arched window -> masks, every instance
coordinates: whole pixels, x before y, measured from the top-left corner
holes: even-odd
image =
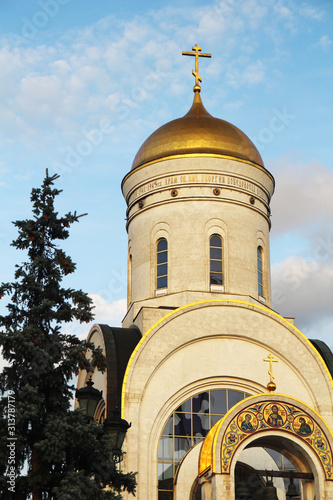
[[[168,243],[165,238],[161,238],[157,243],[157,277],[156,288],[159,289],[163,288],[167,288],[168,284]]]
[[[257,264],[258,284],[258,293],[260,296],[264,296],[263,293],[263,250],[261,246],[257,246]]]
[[[171,414],[165,425],[160,438],[158,452],[158,500],[174,500],[174,478],[178,467],[185,454],[196,444],[203,441],[211,427],[217,422],[236,404],[240,401],[249,396],[249,394],[229,389],[218,389],[207,391],[196,395],[186,400],[176,409]],[[200,492],[196,490],[194,498],[200,498]]]
[[[223,256],[222,254],[223,250],[222,245],[222,239],[219,235],[215,234],[210,237],[210,285],[223,285],[223,271],[222,260]]]

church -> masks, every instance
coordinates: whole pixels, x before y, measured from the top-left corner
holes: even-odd
[[[97,371],[92,375],[93,385],[104,393],[95,413],[95,419],[101,423],[119,407],[123,419],[130,423],[124,445],[123,470],[137,472],[137,500],[202,500],[278,499],[333,500],[333,445],[333,354],[323,342],[309,339],[295,327],[293,318],[285,318],[272,309],[269,235],[271,224],[270,202],[275,184],[273,176],[265,167],[259,152],[249,138],[237,127],[210,114],[202,103],[198,57],[211,57],[196,46],[182,54],[193,56],[195,84],[193,88],[193,103],[186,115],[160,127],[147,138],[136,154],[131,169],[123,179],[121,188],[127,205],[128,256],[127,309],[121,328],[102,324],[93,325],[87,339],[102,347],[108,361],[108,370],[103,374]],[[78,388],[85,387],[89,373],[79,372]]]

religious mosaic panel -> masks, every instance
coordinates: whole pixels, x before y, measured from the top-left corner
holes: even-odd
[[[318,424],[307,414],[301,409],[295,406],[280,402],[274,401],[251,405],[237,414],[229,424],[223,436],[222,443],[222,473],[230,473],[230,467],[233,456],[239,445],[252,434],[272,430],[279,430],[296,435],[304,440],[313,450],[319,458],[325,471],[326,480],[333,480],[332,461],[332,451],[324,432]]]

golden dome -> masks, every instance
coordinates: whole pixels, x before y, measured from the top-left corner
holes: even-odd
[[[171,121],[162,126],[149,136],[137,152],[132,165],[132,170],[147,163],[169,157],[202,154],[207,155],[229,157],[254,163],[263,167],[263,161],[257,149],[248,137],[239,129],[226,121],[213,117],[207,112],[202,103],[199,91],[195,91],[192,107],[184,117]]]

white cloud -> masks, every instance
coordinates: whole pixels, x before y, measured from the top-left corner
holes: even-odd
[[[123,26],[123,31],[116,37],[110,39],[108,26],[104,26],[106,33],[95,32],[96,25],[84,31],[86,37],[82,35],[82,31],[65,33],[66,46],[61,39],[54,47],[39,46],[33,49],[25,47],[11,48],[7,44],[0,50],[0,62],[3,69],[0,81],[0,93],[3,97],[1,107],[0,121],[3,131],[3,141],[8,137],[20,135],[30,141],[32,132],[45,134],[46,130],[55,132],[58,138],[73,142],[73,136],[80,134],[82,126],[96,126],[96,118],[110,113],[109,104],[111,97],[120,103],[122,96],[129,94],[135,106],[141,103],[142,96],[146,99],[157,90],[161,82],[156,74],[152,77],[151,72],[156,72],[157,60],[169,62],[168,49],[172,41],[157,35],[153,40],[153,32],[158,32],[146,22],[142,23],[135,20]],[[132,39],[140,48],[136,58],[132,56]],[[113,120],[120,117],[112,115]]]
[[[292,230],[296,232],[303,232],[310,226],[315,225],[322,228],[331,227],[333,220],[333,171],[317,162],[313,162],[304,164],[296,155],[289,155],[271,162],[269,169],[274,172],[277,180],[276,190],[272,199],[272,222],[274,233],[288,232]]]
[[[246,85],[255,85],[263,82],[265,77],[265,66],[263,62],[259,60],[252,61],[250,56],[246,53],[244,55],[240,55],[236,60],[232,60],[229,64],[226,65],[226,72],[224,77],[227,81],[229,86],[236,88]]]
[[[72,29],[64,33],[54,46],[43,45],[31,49],[26,45],[14,48],[5,45],[0,52],[0,61],[4,76],[0,83],[0,94],[4,95],[0,118],[3,140],[16,134],[30,145],[32,134],[47,147],[44,135],[48,132],[53,136],[49,138],[53,151],[57,148],[52,141],[55,137],[66,144],[75,142],[81,133],[81,127],[97,127],[96,117],[110,113],[110,96],[122,106],[122,99],[129,97],[134,103],[132,108],[127,107],[126,120],[130,111],[135,121],[135,112],[144,100],[153,99],[162,86],[172,85],[174,95],[180,95],[181,82],[180,71],[184,64],[181,51],[191,47],[195,38],[210,40],[210,45],[202,49],[214,52],[214,59],[206,63],[207,73],[216,77],[223,73],[223,79],[232,87],[259,84],[267,79],[271,69],[274,53],[281,50],[274,33],[280,32],[278,22],[274,16],[274,9],[279,12],[279,18],[296,18],[283,1],[270,5],[262,0],[245,0],[238,2],[223,0],[217,6],[208,4],[205,8],[189,10],[183,7],[166,7],[148,11],[144,17],[134,17],[126,23],[109,16],[81,30]],[[268,43],[273,42],[270,60],[258,59],[259,33],[268,37]],[[152,68],[163,68],[163,77],[156,81],[154,87],[145,84]],[[133,41],[139,49],[133,54]],[[129,129],[136,130],[135,124],[129,123]],[[112,121],[119,120],[119,114],[112,117]],[[189,47],[182,45],[187,39]],[[138,87],[145,90],[140,95]]]
[[[324,341],[328,346],[333,353],[333,316],[331,315],[329,316],[324,316],[314,324],[308,325],[304,325],[304,327],[301,331],[310,339],[318,339]]]
[[[50,63],[50,68],[57,73],[62,73],[60,74],[68,73],[71,69],[70,65],[64,60],[57,60],[55,61]]]
[[[259,83],[264,79],[265,71],[263,63],[261,61],[257,61],[254,63],[249,64],[245,70],[244,69],[243,76],[244,80],[251,84],[255,84]]]
[[[280,16],[284,18],[291,18],[292,16],[292,14],[289,8],[284,5],[282,1],[278,2],[274,5],[274,11]]]
[[[93,302],[94,307],[93,312],[95,316],[94,320],[90,324],[82,323],[78,321],[73,321],[68,324],[63,324],[60,332],[77,336],[82,340],[86,339],[91,327],[95,324],[107,324],[114,327],[120,327],[127,310],[127,303],[126,299],[122,299],[109,302],[104,298],[98,294],[89,294]]]
[[[224,104],[223,108],[228,111],[230,112],[231,111],[237,110],[243,107],[244,106],[244,102],[238,99],[239,100],[231,101],[227,102],[229,103]]]
[[[282,262],[272,266],[272,297],[273,307],[283,315],[289,317],[296,317],[296,323],[301,329],[304,327],[309,331],[313,331],[314,324],[321,323],[326,317],[332,324],[333,320],[332,298],[333,296],[333,246],[332,244],[330,259],[317,259],[307,260],[300,256],[295,256],[289,257]]]
[[[296,317],[296,326],[310,338],[319,338],[332,345],[333,310],[332,306],[333,288],[333,201],[332,197],[333,187],[333,171],[317,162],[303,163],[294,153],[274,161],[270,166],[277,179],[277,186],[272,201],[272,233],[277,247],[283,242],[283,252],[290,252],[288,257],[272,266],[272,297],[273,307],[284,316]]]
[[[303,4],[299,9],[299,14],[304,17],[310,19],[317,20],[321,20],[324,16],[325,14],[322,8],[318,8],[317,6]]]
[[[324,52],[328,52],[329,51],[332,44],[332,41],[328,35],[323,35],[317,43],[316,46],[317,47],[321,48]]]
[[[2,349],[0,352],[0,372],[1,374],[3,370],[6,366],[10,366],[10,364],[3,358],[2,353]]]
[[[127,307],[127,303],[126,299],[122,299],[111,302],[109,302],[104,298],[97,294],[89,294],[92,299],[95,307],[94,312],[96,321],[99,323],[106,323],[112,326],[120,326],[121,322],[126,314]]]
[[[239,7],[241,13],[243,14],[247,21],[245,26],[246,26],[248,30],[249,25],[254,30],[258,29],[263,20],[266,16],[268,14],[268,10],[264,2],[261,2],[257,0],[244,0]],[[235,7],[238,9],[238,6]]]
[[[15,108],[17,113],[24,114],[35,119],[38,117],[43,117],[49,120],[51,114],[55,114],[59,106],[61,99],[60,81],[56,76],[52,75],[53,76],[29,76],[22,79],[18,96],[17,96]]]

